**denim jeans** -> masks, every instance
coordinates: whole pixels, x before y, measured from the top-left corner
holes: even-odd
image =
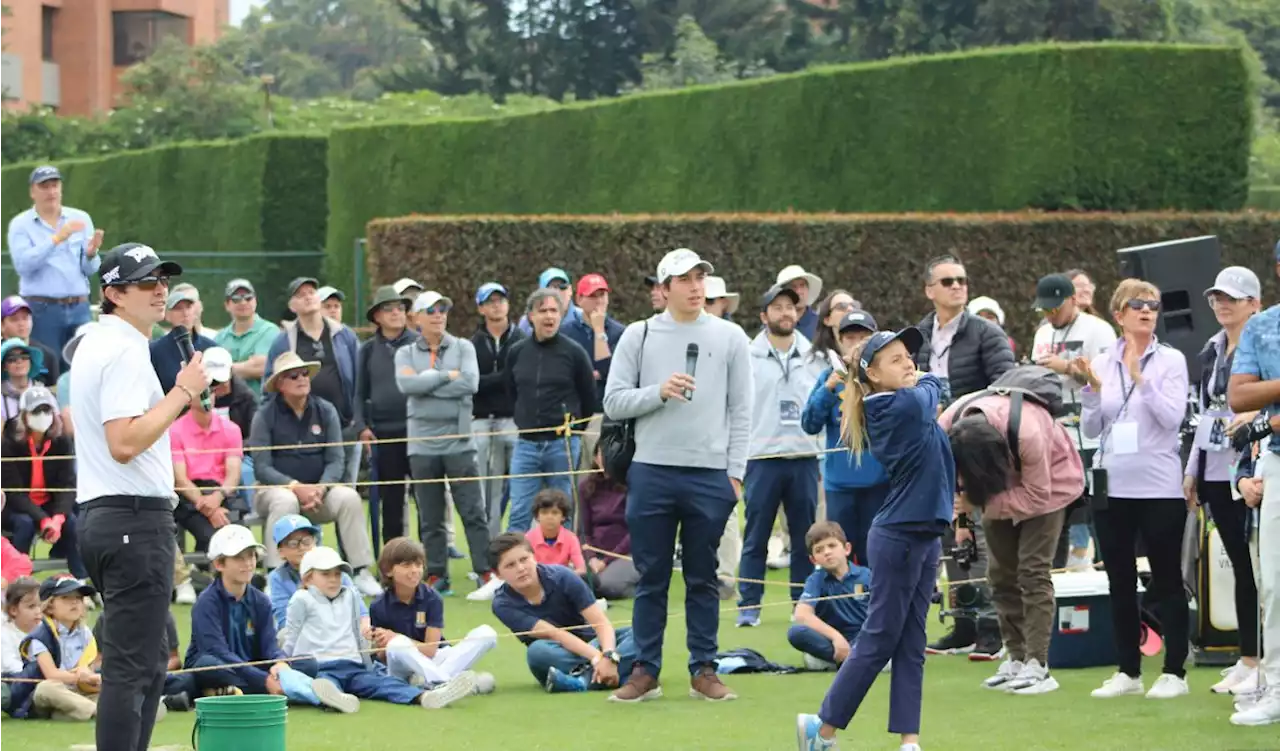
[[[835,663],[834,648],[834,643],[825,636],[812,628],[801,625],[791,625],[787,633],[788,642],[796,649],[803,653],[831,663]],[[851,646],[854,640],[850,640]]]
[[[562,439],[538,441],[519,438],[512,455],[510,474],[515,475],[556,472],[567,473],[578,465],[580,453],[580,439],[574,435],[570,442],[572,457],[566,456],[565,446]],[[567,474],[541,477],[512,477],[509,484],[511,501],[507,531],[524,533],[530,529],[532,524],[531,512],[534,496],[545,487],[559,489],[572,501],[574,476]],[[570,520],[565,520],[565,526],[571,527]]]
[[[472,423],[473,437],[477,453],[477,465],[480,476],[501,476],[509,473],[517,440],[515,424],[513,418],[475,418]],[[481,484],[491,537],[495,537],[502,533],[503,503],[506,479],[489,479]],[[509,431],[505,434],[493,434]]]
[[[575,674],[589,667],[589,661],[570,652],[558,643],[548,639],[541,639],[529,645],[527,649],[527,663],[531,672],[540,685],[545,683],[548,671],[552,666],[566,674]],[[632,664],[636,654],[630,627],[623,627],[616,630],[616,646],[620,660],[618,672],[620,681],[624,683],[631,674]],[[593,647],[599,648],[599,640],[595,639],[590,642]]]
[[[90,312],[88,303],[63,304],[46,302],[29,298],[27,301],[31,308],[32,322],[31,338],[49,347],[60,357],[64,346],[72,338],[79,327],[91,320]],[[63,362],[63,368],[69,367],[69,363]]]

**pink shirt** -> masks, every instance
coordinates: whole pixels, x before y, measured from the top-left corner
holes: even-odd
[[[243,457],[241,432],[238,426],[227,418],[215,412],[210,415],[211,419],[207,429],[202,429],[196,422],[192,412],[188,412],[173,423],[170,429],[170,439],[173,462],[185,464],[187,476],[190,480],[208,480],[221,483],[226,479],[226,461],[228,457]]]
[[[1018,433],[1018,448],[1022,471],[1008,491],[990,498],[983,512],[984,518],[1019,522],[1066,508],[1084,493],[1084,470],[1079,453],[1066,429],[1052,418],[1048,411],[1029,400],[1024,399]],[[939,417],[939,424],[948,431],[959,410],[982,412],[989,423],[1003,434],[1007,435],[1010,401],[1008,397],[992,395],[969,400],[959,399]]]
[[[576,569],[585,569],[586,566],[579,538],[571,531],[562,526],[553,544],[548,544],[541,528],[536,525],[526,533],[526,538],[530,543],[533,549],[536,561],[541,564],[566,566]]]

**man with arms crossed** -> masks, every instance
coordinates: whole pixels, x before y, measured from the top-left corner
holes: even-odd
[[[658,265],[657,278],[667,293],[668,307],[664,313],[628,326],[615,352],[604,398],[605,415],[614,420],[636,419],[636,452],[628,476],[627,518],[635,564],[639,574],[632,627],[638,655],[629,681],[611,695],[612,701],[635,702],[662,696],[658,681],[676,534],[679,528],[685,578],[691,697],[715,701],[737,698],[715,675],[719,608],[716,552],[727,518],[740,498],[750,440],[753,381],[746,334],[738,326],[704,312],[705,278],[714,268],[690,249],[677,249],[667,254]],[[686,372],[686,359],[696,359],[696,377]]]
[[[162,693],[170,648],[165,633],[173,581],[174,477],[168,429],[186,407],[196,402],[208,384],[198,352],[177,374],[174,388],[163,394],[149,356],[148,337],[152,326],[164,317],[169,278],[183,271],[177,263],[161,261],[151,247],[130,242],[108,251],[101,263],[102,318],[79,344],[71,373],[71,389],[76,395],[75,424],[77,463],[77,500],[83,525],[80,547],[86,566],[110,613],[99,644],[104,662],[96,734],[97,748],[106,751],[144,751],[148,747]]]

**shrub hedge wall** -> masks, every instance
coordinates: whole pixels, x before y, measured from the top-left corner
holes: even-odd
[[[320,251],[324,245],[327,209],[326,138],[302,135],[265,135],[232,142],[194,143],[57,163],[65,178],[64,199],[68,205],[87,210],[104,233],[104,248],[130,241],[146,242],[161,251],[209,251],[208,257],[181,259],[190,281],[199,285],[207,307],[219,312],[223,285],[234,275],[244,274],[261,287],[263,315],[278,316],[282,304],[274,288],[283,286],[289,276],[320,272],[320,256],[271,260],[271,251]],[[33,163],[5,166],[0,173],[4,222],[30,207],[28,179]],[[261,257],[219,257],[217,251],[254,252]]]
[[[516,117],[423,124],[388,124],[337,129],[330,135],[330,275],[349,276],[351,244],[371,218],[415,213],[444,214],[753,211],[974,211],[1075,208],[1095,210],[1237,210],[1246,200],[1251,117],[1248,75],[1239,51],[1231,48],[1118,44],[1014,47],[827,68],[748,82],[664,92]]]
[[[1046,274],[1081,266],[1095,276],[1101,300],[1107,300],[1119,277],[1115,250],[1163,240],[1212,234],[1221,238],[1224,265],[1245,265],[1255,270],[1266,286],[1267,303],[1277,301],[1272,249],[1280,235],[1280,213],[1209,213],[1061,214],[1023,213],[963,215],[725,215],[574,217],[567,216],[413,217],[372,221],[368,227],[370,280],[383,285],[403,276],[413,277],[451,298],[456,305],[449,327],[457,333],[470,334],[477,319],[473,293],[481,283],[496,279],[512,289],[514,310],[523,310],[523,298],[535,288],[537,275],[545,266],[563,266],[575,279],[587,273],[603,273],[612,285],[611,311],[624,322],[649,315],[649,300],[643,281],[666,251],[681,246],[697,249],[743,298],[737,319],[753,333],[758,327],[756,301],[783,266],[795,263],[825,279],[824,289],[846,288],[886,327],[916,323],[930,308],[923,291],[922,275],[928,258],[945,253],[957,254],[966,264],[971,296],[988,295],[999,301],[1006,311],[1008,332],[1025,348],[1039,319],[1031,310],[1035,281]]]

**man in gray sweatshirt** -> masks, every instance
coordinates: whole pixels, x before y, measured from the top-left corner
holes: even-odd
[[[475,573],[486,583],[491,576],[487,560],[489,533],[487,514],[478,481],[471,479],[479,475],[471,429],[473,397],[478,388],[479,374],[475,349],[471,341],[448,334],[445,328],[452,301],[436,292],[427,290],[414,301],[412,310],[422,335],[413,343],[402,347],[395,354],[396,384],[407,397],[408,456],[419,512],[420,534],[426,546],[428,583],[439,591],[449,590],[447,543],[444,518],[446,500],[443,480],[449,479],[453,500],[465,529]]]
[[[657,280],[667,293],[667,311],[628,327],[615,350],[604,398],[604,412],[611,420],[636,420],[636,451],[628,476],[627,518],[634,562],[639,574],[632,625],[638,654],[630,680],[611,695],[611,701],[636,702],[661,696],[658,680],[677,527],[683,552],[691,695],[713,701],[737,698],[717,677],[715,667],[719,613],[716,547],[740,494],[749,451],[753,386],[748,339],[740,327],[704,312],[704,279],[714,268],[690,249],[678,249],[667,254],[658,265]]]

